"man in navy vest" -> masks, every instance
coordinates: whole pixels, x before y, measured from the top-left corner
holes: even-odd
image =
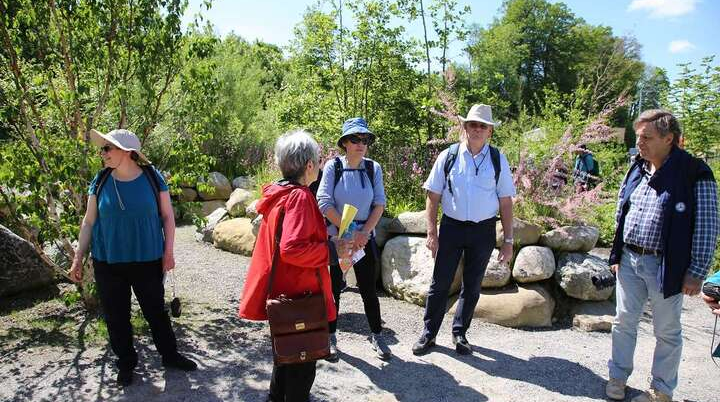
[[[636,402],[659,401],[670,402],[678,381],[678,369],[682,351],[681,316],[683,295],[693,296],[698,294],[713,258],[719,228],[717,210],[717,188],[712,171],[704,162],[690,155],[678,146],[681,136],[679,123],[671,113],[663,110],[647,110],[640,115],[634,125],[639,153],[626,176],[620,190],[616,218],[616,231],[609,262],[617,277],[616,295],[617,307],[612,329],[612,355],[609,361],[609,380],[606,386],[606,395],[612,399],[625,399],[626,382],[632,371],[638,324],[646,302],[650,302],[656,346],[654,350],[650,388],[631,401]]]

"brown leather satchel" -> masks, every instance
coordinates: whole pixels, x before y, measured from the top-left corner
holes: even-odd
[[[274,276],[279,256],[281,230],[284,217],[284,210],[280,210],[277,225],[275,232],[275,250],[273,256],[267,293],[268,297],[267,312],[271,333],[274,363],[278,365],[302,363],[323,359],[329,355],[329,333],[325,301],[321,290],[319,294],[313,294],[308,291],[304,296],[293,299],[281,295],[274,299],[270,298]],[[317,273],[318,283],[322,289],[319,268]]]

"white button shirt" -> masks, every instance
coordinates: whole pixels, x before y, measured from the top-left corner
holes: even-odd
[[[441,152],[435,162],[428,178],[422,186],[425,190],[441,195],[441,203],[443,214],[457,220],[478,222],[497,216],[499,209],[499,198],[516,196],[516,193],[508,161],[504,155],[500,152],[500,163],[501,169],[497,186],[495,182],[495,173],[492,163],[488,144],[473,158],[464,141],[459,147],[457,158],[449,173],[453,194],[450,193],[444,171],[445,161],[448,155],[449,148]]]

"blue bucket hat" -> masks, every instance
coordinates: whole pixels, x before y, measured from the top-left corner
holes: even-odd
[[[343,148],[342,143],[345,138],[351,135],[356,134],[367,134],[369,138],[373,141],[375,140],[375,135],[369,129],[366,120],[360,117],[355,117],[347,120],[343,123],[342,130],[342,134],[337,142],[338,147]]]

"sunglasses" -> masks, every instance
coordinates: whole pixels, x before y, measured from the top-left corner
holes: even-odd
[[[471,128],[475,128],[483,130],[487,130],[490,126],[490,125],[484,123],[478,122],[469,122],[465,124]]]
[[[112,145],[108,144],[105,145],[99,148],[102,153],[108,153],[113,150],[118,149],[118,148]]]
[[[372,139],[369,137],[360,137],[356,135],[351,135],[347,137],[349,141],[354,144],[358,144],[362,143],[364,145],[369,145],[372,143]]]

